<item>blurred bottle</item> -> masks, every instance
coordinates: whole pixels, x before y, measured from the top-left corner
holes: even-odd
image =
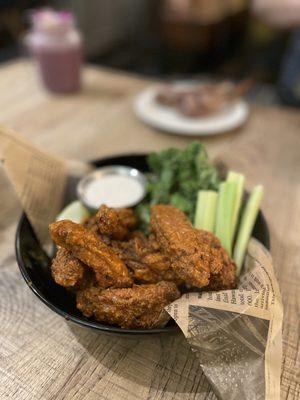
[[[300,106],[300,29],[298,28],[292,33],[291,40],[289,47],[283,59],[283,60],[280,72],[279,85],[279,94],[282,101],[287,104],[293,106]]]
[[[188,73],[211,72],[216,69],[220,69],[221,65],[228,65],[231,60],[238,55],[245,36],[248,17],[248,2],[245,0],[164,0],[159,2],[160,6],[161,32],[165,48],[165,62],[168,68],[178,73]]]
[[[46,88],[51,91],[58,93],[71,93],[80,90],[80,79],[82,59],[82,39],[80,33],[76,28],[74,18],[71,12],[66,11],[56,12],[50,9],[44,9],[42,10],[34,11],[32,15],[32,28],[26,38],[26,43],[31,53],[37,62],[42,80]]]

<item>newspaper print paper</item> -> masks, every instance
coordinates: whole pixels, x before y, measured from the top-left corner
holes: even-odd
[[[280,398],[280,375],[282,352],[282,303],[278,285],[275,276],[270,255],[258,241],[251,239],[249,246],[244,273],[241,278],[238,289],[214,292],[187,293],[178,300],[166,308],[180,327],[199,360],[204,372],[211,383],[215,392],[221,399],[230,400],[248,400],[269,399],[275,400]]]
[[[74,189],[75,183],[79,176],[91,168],[88,164],[76,161],[66,161],[60,158],[54,156],[32,144],[21,135],[4,126],[0,126],[0,159],[6,173],[18,197],[23,208],[27,215],[40,242],[45,246],[49,240],[48,224],[53,221],[61,209],[66,199],[71,197],[70,191]]]

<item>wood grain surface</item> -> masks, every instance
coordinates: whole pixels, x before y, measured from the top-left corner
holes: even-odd
[[[70,325],[51,311],[32,294],[19,273],[14,254],[14,234],[20,208],[8,181],[0,169],[0,375],[0,399],[36,400],[65,399],[87,400],[102,399],[124,400],[139,399],[165,399],[169,400],[216,399],[197,362],[181,334],[144,339],[107,335]],[[52,96],[39,87],[32,65],[21,61],[0,67],[0,121],[23,133],[27,138],[60,156],[85,160],[115,154],[156,150],[170,146],[183,146],[193,139],[160,133],[137,121],[131,108],[134,95],[149,84],[146,80],[101,69],[86,68],[84,90],[76,96]],[[248,187],[260,182],[266,187],[263,208],[271,229],[271,250],[283,298],[285,312],[283,334],[282,399],[300,399],[300,393],[300,147],[300,112],[252,105],[251,116],[246,125],[238,130],[224,135],[202,138],[212,157],[222,159],[230,166],[246,174]]]

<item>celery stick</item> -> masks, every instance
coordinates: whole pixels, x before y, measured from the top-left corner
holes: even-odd
[[[236,196],[237,186],[236,182],[223,182],[220,184],[219,191],[215,231],[216,236],[220,239],[222,245],[227,251],[230,256],[232,251],[232,220],[234,201]]]
[[[201,190],[198,192],[194,226],[198,229],[202,229],[207,231],[214,232],[215,221],[216,215],[217,200],[218,196],[217,192],[209,190]]]
[[[233,258],[237,266],[237,276],[240,273],[243,263],[249,240],[251,236],[252,232],[259,210],[260,205],[263,195],[263,189],[262,185],[257,185],[251,193],[244,210],[242,214],[241,223],[238,232],[236,243],[235,245]]]
[[[233,243],[233,241],[235,237],[237,227],[238,219],[242,202],[244,186],[245,177],[241,174],[233,171],[229,171],[227,177],[227,181],[230,182],[236,182],[237,186],[237,188],[234,205],[232,219],[232,226],[231,239]]]

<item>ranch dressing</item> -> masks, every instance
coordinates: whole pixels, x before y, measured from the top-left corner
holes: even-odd
[[[119,208],[132,206],[138,203],[144,195],[144,187],[138,180],[133,177],[125,175],[112,174],[110,175],[103,176],[89,182],[85,188],[85,200],[91,207],[97,208],[104,204],[110,207]]]

